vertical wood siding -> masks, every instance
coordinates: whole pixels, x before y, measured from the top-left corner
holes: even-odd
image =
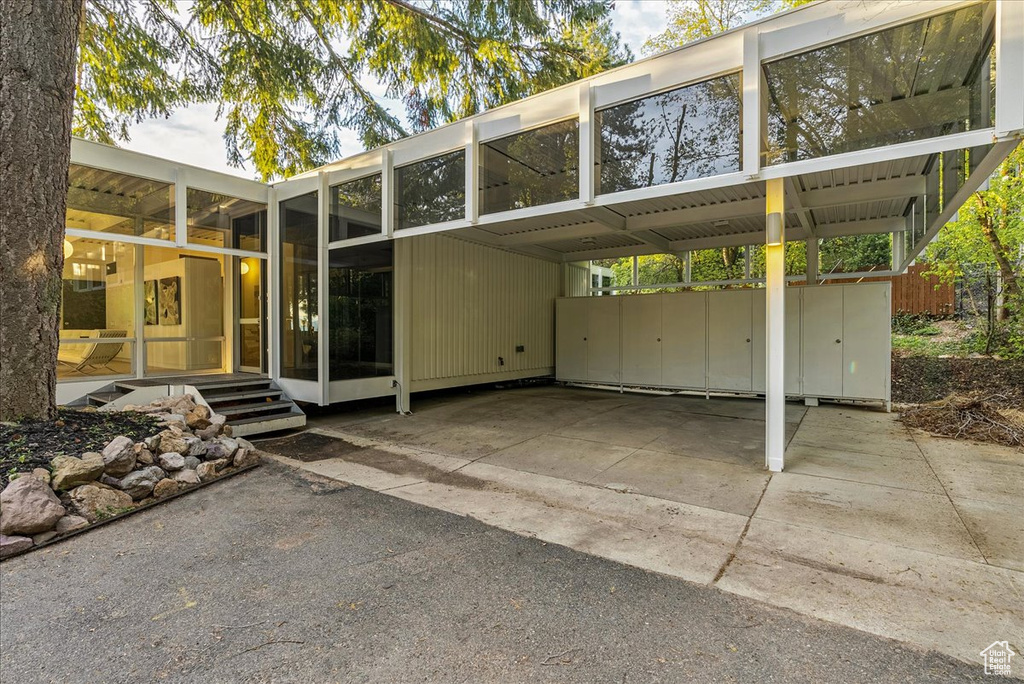
[[[496,374],[512,377],[547,374],[553,370],[554,299],[560,294],[561,265],[480,245],[444,235],[426,235],[411,238],[412,273],[411,378],[415,389],[470,384],[496,379]],[[525,352],[515,352],[516,345],[524,345]]]

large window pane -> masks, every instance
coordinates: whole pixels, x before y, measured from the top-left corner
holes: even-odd
[[[395,195],[396,229],[403,229],[465,218],[465,158],[463,150],[445,155],[432,158],[395,169],[396,191]]]
[[[150,375],[216,372],[225,369],[223,261],[224,257],[206,252],[191,252],[177,249],[146,246],[144,250],[144,336],[146,361],[145,373]]]
[[[822,239],[819,246],[819,271],[822,276],[832,273],[851,273],[867,271],[886,270],[891,268],[892,250],[892,234],[888,233],[856,235]]]
[[[171,184],[88,167],[71,163],[69,170],[69,185],[67,197],[66,227],[122,235],[133,235],[168,240],[174,240],[174,192]]]
[[[492,213],[568,200],[578,197],[578,169],[579,143],[578,120],[561,122],[480,144],[481,172],[480,213]]]
[[[265,251],[265,238],[267,218],[267,210],[265,204],[191,188],[187,189],[188,222],[188,239],[190,243],[255,251]]]
[[[740,167],[740,80],[738,75],[730,75],[597,111],[595,117],[600,136],[596,192],[600,194],[651,186],[737,171]]]
[[[318,377],[318,310],[317,287],[318,247],[317,193],[313,192],[280,202],[281,269],[281,376],[316,381]]]
[[[109,375],[129,375],[133,373],[131,342],[115,340],[135,337],[135,264],[136,248],[131,245],[103,240],[70,237],[64,242],[65,258],[62,280],[60,319],[60,345],[58,354],[57,377],[62,381]]]
[[[992,40],[983,3],[766,64],[764,70],[769,89],[768,126],[769,139],[768,164],[789,162],[991,127],[994,98],[991,53]]]
[[[331,187],[329,239],[334,241],[369,235],[380,234],[382,230],[382,196],[381,175],[377,174],[364,178],[355,180]]]
[[[393,273],[393,249],[391,241],[363,246],[332,250],[330,254],[329,288],[330,315],[329,319],[330,379],[337,380],[393,375],[392,332]]]

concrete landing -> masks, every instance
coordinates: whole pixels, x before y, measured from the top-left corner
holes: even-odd
[[[893,415],[865,409],[788,406],[787,472],[771,475],[763,469],[763,404],[759,401],[625,395],[589,390],[548,387],[479,393],[420,403],[413,416],[397,416],[380,410],[312,418],[312,432],[341,439],[350,446],[340,457],[302,464],[299,435],[264,443],[282,462],[417,503],[476,518],[497,527],[766,602],[978,663],[980,650],[999,639],[1024,647],[1024,535],[1019,524],[1024,491],[1024,453],[910,433]]]

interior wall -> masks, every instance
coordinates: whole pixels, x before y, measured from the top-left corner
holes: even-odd
[[[415,391],[550,374],[554,371],[554,300],[559,296],[563,277],[560,264],[516,254],[443,235],[436,234],[409,238],[412,267],[411,389]]]

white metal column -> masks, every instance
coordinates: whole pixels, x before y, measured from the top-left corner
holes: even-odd
[[[819,272],[819,245],[817,236],[809,236],[806,241],[806,285],[813,286],[818,284]]]
[[[396,412],[410,412],[411,358],[412,308],[412,239],[398,239],[393,242],[394,252],[393,340],[394,374],[398,386],[396,390]]]
[[[329,254],[327,246],[329,242],[330,202],[328,176],[321,170],[318,174],[318,194],[317,287],[318,360],[319,404],[327,406],[330,402],[329,386],[330,378],[329,335]]]
[[[766,467],[773,472],[783,471],[785,442],[785,286],[784,183],[783,178],[766,181],[766,346],[766,430],[765,451]]]

